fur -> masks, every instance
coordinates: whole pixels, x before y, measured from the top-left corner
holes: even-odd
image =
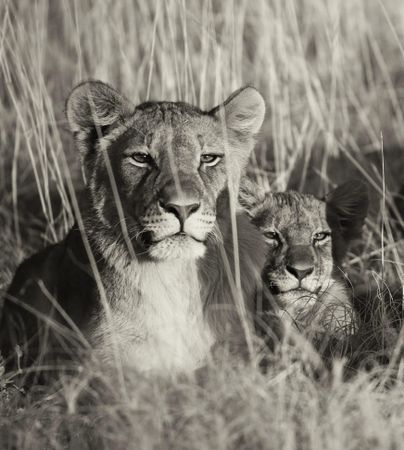
[[[244,180],[240,194],[240,201],[249,215],[252,222],[262,233],[268,245],[266,262],[262,274],[264,282],[272,292],[280,309],[301,329],[312,332],[321,329],[337,334],[352,333],[356,326],[355,312],[342,275],[341,264],[350,242],[360,236],[368,208],[368,195],[365,186],[359,182],[349,182],[340,186],[323,201],[311,195],[291,191],[276,193],[264,193],[252,180]]]
[[[109,366],[118,360],[139,370],[166,374],[192,371],[206,362],[213,346],[234,340],[244,346],[246,328],[240,312],[249,319],[254,313],[254,299],[265,255],[258,232],[241,213],[236,219],[239,227],[239,241],[233,239],[229,208],[229,200],[237,196],[240,175],[244,170],[266,110],[263,99],[255,89],[248,87],[237,91],[223,104],[206,113],[186,103],[148,102],[135,107],[113,88],[100,82],[88,82],[75,87],[67,102],[67,116],[79,150],[88,187],[82,205],[83,227],[74,227],[63,241],[31,257],[19,267],[8,291],[2,315],[0,349],[13,362],[15,344],[23,348],[23,365],[75,358],[84,348]],[[242,262],[240,286],[237,282],[236,258]],[[216,162],[212,165],[204,163],[203,155]],[[237,257],[233,254],[234,243],[239,250]]]

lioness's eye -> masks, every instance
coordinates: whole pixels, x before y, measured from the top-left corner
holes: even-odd
[[[140,167],[145,167],[151,164],[152,160],[151,156],[147,153],[141,152],[137,152],[139,153],[135,153],[130,156],[130,160],[133,165]]]
[[[212,154],[202,154],[200,160],[201,164],[203,164],[206,166],[213,166],[217,165],[220,160],[221,160],[223,156],[222,155]]]
[[[316,242],[322,241],[326,239],[329,235],[330,237],[330,232],[326,231],[322,232],[319,232],[314,234],[313,239]]]

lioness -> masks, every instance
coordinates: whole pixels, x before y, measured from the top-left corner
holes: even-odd
[[[0,345],[2,353],[13,358],[16,343],[22,350],[22,365],[54,361],[57,355],[75,352],[77,346],[91,349],[104,361],[111,363],[117,360],[142,371],[173,372],[191,371],[203,364],[211,348],[226,339],[241,339],[243,323],[235,310],[252,312],[252,303],[246,300],[253,299],[265,255],[259,234],[241,214],[236,219],[240,229],[238,243],[229,208],[237,199],[239,181],[266,113],[263,97],[252,87],[241,88],[222,104],[207,112],[181,102],[146,102],[136,107],[113,88],[99,81],[90,81],[77,86],[69,96],[66,106],[67,117],[79,151],[87,184],[86,197],[81,207],[82,217],[63,240],[26,260],[18,269],[9,289],[2,315]],[[240,284],[246,302],[239,299]],[[239,260],[241,280],[237,278]]]
[[[350,181],[339,186],[323,200],[308,194],[302,194],[294,191],[266,193],[256,184],[246,178],[242,185],[240,193],[240,202],[249,215],[253,224],[259,228],[268,246],[267,258],[262,272],[263,280],[273,294],[280,309],[289,316],[299,329],[312,336],[327,331],[335,336],[351,334],[355,328],[355,312],[343,276],[341,265],[351,241],[361,236],[361,232],[367,213],[369,201],[367,188],[362,182]]]

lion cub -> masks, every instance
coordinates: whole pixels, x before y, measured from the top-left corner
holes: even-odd
[[[359,237],[366,217],[369,202],[367,188],[362,182],[352,181],[340,185],[323,200],[308,194],[303,194],[293,191],[273,193],[264,193],[260,187],[249,180],[244,180],[240,195],[240,202],[250,217],[252,222],[261,232],[268,246],[267,257],[262,273],[263,281],[272,293],[276,304],[293,322],[304,333],[313,336],[327,332],[335,336],[351,335],[356,327],[356,320],[350,296],[343,278],[344,274],[341,265],[351,241]]]

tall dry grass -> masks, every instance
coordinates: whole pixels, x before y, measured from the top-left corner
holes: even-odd
[[[398,0],[222,0],[82,0],[1,0],[0,5],[0,289],[4,291],[15,268],[22,258],[48,243],[62,239],[74,219],[68,186],[82,184],[79,162],[64,117],[64,101],[72,86],[81,79],[94,78],[112,83],[137,103],[149,99],[184,100],[209,109],[242,84],[251,84],[259,88],[267,101],[268,116],[249,171],[264,184],[280,190],[290,186],[322,195],[336,183],[351,177],[363,177],[370,185],[373,200],[364,241],[350,256],[347,266],[353,280],[366,286],[403,285],[403,224],[393,199],[404,179],[404,123],[402,102],[404,81],[404,3]],[[197,380],[147,380],[137,374],[128,374],[130,396],[122,399],[113,381],[99,369],[85,370],[81,379],[63,379],[61,390],[24,396],[11,388],[1,391],[3,405],[0,414],[0,448],[87,448],[91,447],[142,448],[400,448],[404,435],[403,369],[399,364],[394,383],[383,367],[343,381],[341,363],[336,363],[331,376],[314,376],[306,366],[306,352],[285,348],[265,375],[253,367],[213,367]]]

